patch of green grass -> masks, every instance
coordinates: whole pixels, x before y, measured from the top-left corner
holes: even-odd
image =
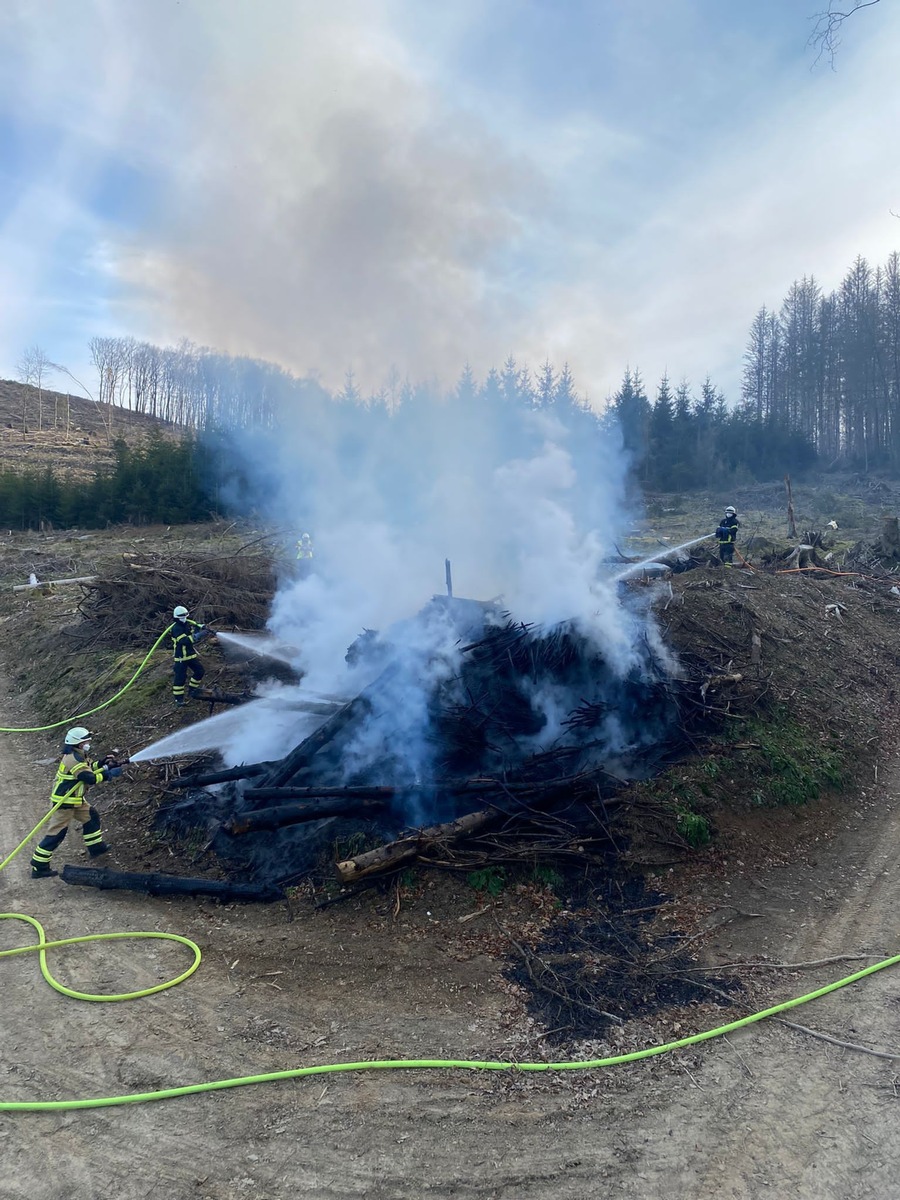
[[[708,819],[703,815],[688,809],[681,808],[676,813],[676,827],[679,833],[689,845],[695,848],[699,848],[710,843],[712,836],[711,826]]]
[[[487,867],[478,869],[469,873],[466,878],[468,886],[478,892],[483,892],[493,897],[497,897],[506,887],[508,882],[506,868],[502,867]]]
[[[541,886],[546,887],[555,892],[563,885],[564,881],[563,876],[556,870],[547,864],[536,864],[531,874],[531,881]]]
[[[751,721],[747,727],[748,739],[758,744],[748,764],[756,779],[751,798],[755,806],[791,806],[804,804],[820,795],[823,788],[838,788],[845,782],[846,770],[841,755],[788,718],[782,710],[775,710],[770,721]]]
[[[333,846],[334,860],[340,862],[357,856],[382,844],[382,840],[368,833],[361,831],[356,831],[346,836],[335,839]]]

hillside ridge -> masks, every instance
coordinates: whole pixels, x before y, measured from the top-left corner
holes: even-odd
[[[162,419],[115,405],[109,406],[76,394],[38,388],[15,381],[0,379],[0,469],[22,471],[52,468],[54,472],[78,476],[92,475],[97,468],[113,461],[112,444],[121,438],[130,446],[139,445],[155,432],[175,438],[183,432],[180,427]]]

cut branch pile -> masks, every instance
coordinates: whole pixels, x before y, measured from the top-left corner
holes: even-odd
[[[373,682],[279,760],[191,776],[175,783],[186,788],[225,784],[214,805],[220,829],[214,848],[250,869],[252,877],[291,878],[308,869],[310,846],[328,825],[330,842],[354,832],[366,835],[359,854],[341,857],[336,869],[342,882],[353,883],[422,857],[448,865],[460,860],[460,845],[487,834],[494,840],[479,847],[477,861],[507,853],[511,838],[528,839],[533,855],[542,845],[571,853],[584,829],[607,836],[607,807],[615,805],[629,778],[644,774],[682,743],[677,687],[645,638],[634,647],[635,667],[624,678],[611,668],[595,646],[573,626],[562,625],[547,632],[504,618],[493,625],[482,609],[476,637],[461,637],[454,672],[443,672],[394,645],[389,664]],[[410,725],[408,712],[418,713],[422,723]]]
[[[201,557],[124,554],[122,569],[119,573],[81,583],[83,595],[79,608],[84,620],[73,633],[92,646],[121,645],[143,646],[153,642],[170,619],[174,604],[186,603],[195,617],[209,624],[246,630],[264,628],[276,582],[270,556],[259,552]]]

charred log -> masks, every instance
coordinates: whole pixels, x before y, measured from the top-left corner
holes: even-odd
[[[327,787],[305,786],[296,786],[274,787],[264,786],[256,788],[248,788],[244,793],[245,798],[252,801],[271,800],[306,800],[344,797],[348,799],[359,798],[378,800],[386,804],[397,795],[400,789],[388,786]]]
[[[234,781],[264,775],[273,768],[273,763],[258,763],[256,764],[242,764],[232,768],[209,772],[180,776],[170,781],[170,786],[180,789],[197,788],[215,784]]]
[[[354,816],[369,817],[383,814],[387,806],[387,800],[349,796],[344,798],[324,798],[320,800],[268,808],[233,818],[224,828],[233,835],[240,835],[271,830],[315,820],[321,820],[339,816]]]
[[[216,688],[204,688],[192,692],[192,697],[202,702],[207,702],[212,706],[216,704],[225,704],[235,706],[246,703],[253,699],[252,693],[248,692],[236,693],[226,692]]]
[[[79,867],[68,864],[63,869],[61,877],[64,882],[75,885],[95,887],[102,890],[126,890],[143,892],[153,896],[171,896],[180,895],[213,897],[224,901],[241,900],[268,902],[283,899],[283,893],[279,888],[270,885],[244,884],[175,876],[162,873],[130,873],[94,868]]]
[[[373,694],[389,674],[393,673],[394,668],[389,668],[355,698],[345,705],[274,767],[265,778],[266,786],[281,786],[286,784],[302,769],[310,764],[315,756],[343,730],[355,720],[367,716],[371,711]]]

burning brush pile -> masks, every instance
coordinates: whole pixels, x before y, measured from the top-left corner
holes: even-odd
[[[210,847],[232,872],[260,884],[291,884],[322,862],[330,850],[342,882],[352,883],[417,858],[467,869],[502,856],[586,854],[608,848],[608,815],[626,781],[653,774],[683,739],[672,670],[646,624],[636,622],[628,647],[601,650],[597,639],[573,622],[546,629],[522,624],[491,604],[437,596],[414,618],[383,636],[367,630],[348,651],[348,663],[368,671],[371,681],[280,759],[183,777],[175,782],[188,795],[160,811],[162,826],[179,832],[205,827]]]

